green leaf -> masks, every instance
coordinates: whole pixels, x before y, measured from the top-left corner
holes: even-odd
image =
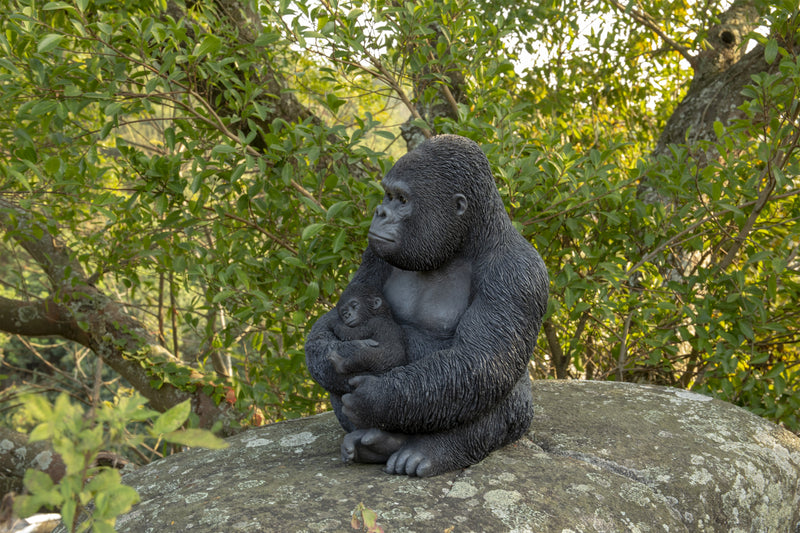
[[[777,56],[779,47],[776,39],[770,39],[767,43],[765,47],[765,60],[768,64],[772,64],[775,60]]]
[[[211,34],[207,34],[203,39],[197,50],[195,54],[196,56],[200,57],[206,54],[212,55],[219,51],[222,43],[220,38],[216,36]]]
[[[116,469],[104,468],[96,475],[91,480],[86,487],[91,493],[96,494],[102,492],[110,491],[120,484],[121,480],[120,474]]]
[[[61,166],[61,160],[59,156],[54,156],[47,159],[44,166],[45,170],[51,175],[55,175],[59,170]]]
[[[37,51],[40,53],[45,53],[50,51],[57,47],[60,43],[63,40],[64,36],[60,34],[47,34],[40,40],[37,46]]]
[[[103,519],[114,519],[120,515],[129,511],[133,505],[139,502],[140,498],[137,492],[134,488],[125,485],[119,480],[116,486],[98,494],[96,498],[96,508],[94,516]],[[109,531],[115,531],[112,527]]]
[[[78,503],[75,499],[70,499],[65,501],[60,510],[62,518],[62,522],[65,524],[72,524],[74,518],[77,511],[77,507]]]
[[[247,162],[242,162],[233,172],[230,177],[230,183],[234,183],[242,177],[247,169]]]
[[[786,380],[780,375],[776,375],[773,381],[773,389],[776,397],[782,396],[786,389]]]
[[[225,144],[220,144],[215,146],[212,150],[212,154],[216,155],[236,153],[236,148],[232,146]]]
[[[191,400],[188,399],[183,402],[174,406],[159,416],[155,421],[151,432],[155,435],[159,435],[175,431],[185,423],[191,411]]]
[[[328,93],[326,96],[326,102],[329,109],[335,114],[341,106],[346,103],[346,100],[339,97],[333,93]]]
[[[45,440],[49,439],[53,436],[54,432],[53,422],[46,422],[36,426],[31,432],[28,438],[28,442],[36,442]]]
[[[254,42],[252,46],[259,47],[265,47],[271,44],[280,40],[280,34],[274,33],[265,32],[258,36]]]
[[[295,326],[300,327],[304,325],[307,319],[307,318],[304,313],[297,311],[296,311],[292,313],[292,321]]]
[[[746,338],[750,340],[754,340],[755,334],[750,324],[747,323],[743,321],[739,321],[739,325]]]
[[[53,421],[53,405],[43,396],[37,395],[25,396],[25,405],[31,417],[37,421],[44,421],[50,423]]]
[[[326,220],[330,221],[336,218],[341,211],[348,206],[352,204],[352,200],[343,200],[335,203],[328,208],[326,216]]]
[[[345,244],[346,238],[346,229],[341,229],[337,235],[333,242],[333,253],[338,254],[343,248]]]
[[[388,140],[393,141],[395,140],[396,136],[395,134],[389,131],[381,130],[375,130],[373,133],[378,136]]]
[[[222,449],[228,447],[228,443],[207,430],[191,428],[186,430],[174,431],[163,436],[166,441],[192,447],[199,447],[213,449]]]
[[[45,11],[65,9],[74,9],[71,5],[61,1],[53,1],[46,4],[41,8]]]
[[[95,498],[95,508],[93,514],[93,518],[102,520],[115,518],[119,515],[130,510],[133,504],[139,502],[139,496],[134,488],[122,484],[121,476],[118,470],[111,468],[104,468],[90,481],[86,488]]]
[[[310,240],[320,232],[326,225],[325,223],[316,223],[305,227],[300,238],[304,241]]]
[[[24,483],[27,489],[32,493],[45,492],[51,490],[54,485],[53,481],[49,475],[39,470],[30,469],[26,471],[24,478]]]
[[[170,150],[175,150],[175,130],[172,126],[164,129],[164,139],[167,146]]]
[[[24,484],[30,494],[17,497],[14,502],[14,509],[17,514],[22,517],[27,517],[39,511],[43,506],[57,508],[61,505],[64,500],[48,475],[38,470],[28,469],[25,473],[24,480]]]
[[[722,123],[718,120],[716,120],[713,124],[713,128],[716,136],[718,140],[723,138],[724,131],[724,127]]]

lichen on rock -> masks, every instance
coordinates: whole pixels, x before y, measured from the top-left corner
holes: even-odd
[[[360,503],[377,514],[377,523],[389,532],[442,531],[452,527],[457,533],[485,531],[644,531],[731,532],[797,531],[800,526],[800,438],[735,406],[697,394],[669,388],[608,382],[538,381],[532,386],[537,409],[529,435],[469,468],[426,479],[386,475],[379,465],[344,465],[339,458],[339,447],[343,434],[332,412],[255,429],[230,439],[226,450],[193,450],[168,457],[126,476],[123,480],[137,489],[143,501],[116,522],[119,532],[194,531],[351,531],[351,516]]]

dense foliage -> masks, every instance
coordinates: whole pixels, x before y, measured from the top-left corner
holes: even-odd
[[[751,73],[727,115],[712,118],[713,134],[653,152],[660,134],[688,89],[693,71],[709,53],[708,32],[725,8],[719,1],[696,6],[656,0],[631,10],[612,2],[548,3],[533,7],[512,2],[283,1],[253,5],[227,1],[200,3],[86,0],[60,1],[9,0],[0,15],[0,222],[0,323],[4,385],[64,389],[89,403],[114,396],[120,384],[95,358],[120,349],[123,362],[114,368],[145,368],[150,381],[122,376],[152,399],[166,386],[207,395],[235,408],[254,424],[326,409],[322,392],[306,375],[302,345],[307,327],[334,303],[360,259],[370,214],[382,195],[379,178],[417,136],[458,132],[484,146],[512,218],[543,255],[551,275],[552,302],[531,367],[534,376],[611,379],[681,386],[727,399],[797,430],[800,426],[800,355],[798,351],[800,208],[797,195],[800,67],[796,7],[789,1],[754,6],[761,29],[736,46],[751,45],[764,67]],[[74,342],[25,346],[26,338],[56,334]],[[97,315],[131,318],[136,325],[114,328]],[[27,330],[17,321],[25,310],[35,316]],[[58,317],[25,306],[46,302]],[[120,305],[110,314],[95,292]],[[643,183],[657,190],[659,202],[642,193]],[[118,337],[134,332],[139,344]],[[6,423],[25,429],[17,418]]]

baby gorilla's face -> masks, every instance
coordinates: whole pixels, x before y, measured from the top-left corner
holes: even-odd
[[[353,327],[357,326],[363,322],[363,315],[366,311],[366,307],[356,298],[352,298],[343,304],[340,304],[338,309],[341,320],[349,327]]]

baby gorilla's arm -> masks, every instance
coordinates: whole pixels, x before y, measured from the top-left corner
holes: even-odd
[[[350,344],[357,351],[348,357],[344,357],[335,350],[331,350],[328,354],[328,358],[338,374],[352,374],[363,370],[362,365],[363,354],[361,356],[361,351],[372,348],[377,348],[380,344],[372,339],[361,339],[350,341],[342,341],[342,344]]]

